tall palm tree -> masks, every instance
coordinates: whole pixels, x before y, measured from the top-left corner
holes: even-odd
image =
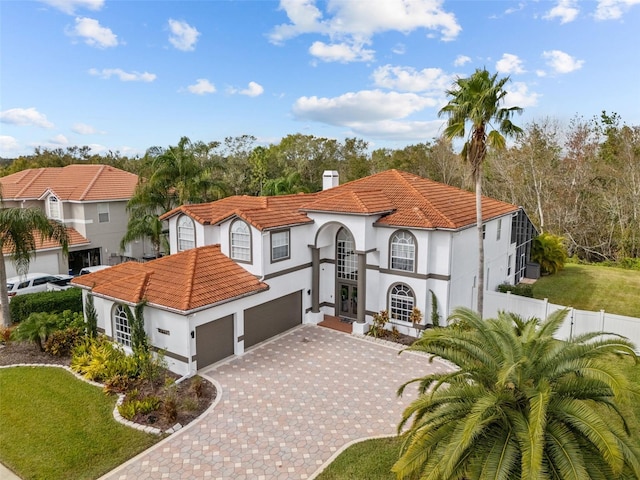
[[[449,119],[443,135],[450,140],[467,137],[460,156],[471,166],[472,177],[475,184],[476,204],[476,217],[478,232],[478,249],[479,259],[477,283],[477,311],[482,315],[483,305],[484,271],[483,222],[482,213],[482,167],[488,148],[503,149],[506,144],[505,136],[520,135],[523,129],[513,124],[510,119],[514,113],[522,113],[522,108],[516,106],[505,108],[500,106],[507,93],[503,86],[509,81],[509,77],[498,79],[496,74],[492,75],[485,69],[477,69],[469,78],[457,78],[452,89],[445,91],[451,100],[438,112],[439,116],[447,115]],[[467,124],[471,125],[467,131]],[[495,127],[491,122],[496,122]]]
[[[454,327],[429,330],[409,349],[438,356],[458,366],[454,372],[433,374],[408,382],[399,389],[399,395],[410,383],[419,383],[419,396],[404,412],[399,431],[412,420],[400,458],[392,468],[399,478],[439,479],[547,479],[551,480],[624,479],[640,479],[640,448],[630,432],[628,415],[633,415],[625,402],[638,401],[639,391],[630,382],[621,367],[623,357],[637,359],[632,344],[625,339],[611,334],[591,333],[564,342],[553,338],[565,319],[566,310],[556,312],[543,321],[534,318],[526,320],[514,314],[501,312],[497,318],[483,321],[479,314],[469,309],[457,309],[452,316]]]
[[[143,212],[135,209],[129,211],[130,215],[127,227],[127,231],[121,240],[120,249],[125,250],[127,244],[136,240],[140,240],[149,239],[153,247],[155,258],[159,258],[162,251],[169,252],[169,246],[165,232],[163,223],[157,215]]]
[[[16,267],[17,274],[24,274],[28,271],[30,262],[38,245],[37,238],[41,242],[45,239],[53,239],[61,245],[65,256],[68,252],[68,246],[69,238],[65,227],[62,223],[50,220],[42,210],[35,208],[1,208],[0,213],[0,248],[3,252],[7,249]],[[8,300],[6,267],[4,260],[0,264],[0,300],[2,315],[2,325],[7,327],[11,323]]]

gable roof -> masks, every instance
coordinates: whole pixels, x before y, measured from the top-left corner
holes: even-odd
[[[72,284],[90,289],[95,294],[134,304],[146,300],[149,304],[183,312],[189,311],[267,290],[268,285],[260,281],[253,275],[221,253],[220,245],[210,245],[181,252],[144,263],[128,262],[89,274],[74,278]]]
[[[25,170],[0,178],[0,183],[2,187],[2,195],[5,200],[39,199],[49,191],[57,196],[60,200],[77,201],[128,200],[133,194],[138,181],[137,175],[106,165],[94,165],[74,164],[63,167],[51,167]]]
[[[215,224],[236,216],[241,217],[259,230],[282,227],[313,222],[306,213],[317,212],[368,215],[380,215],[376,225],[396,227],[457,229],[474,225],[476,221],[475,193],[464,190],[415,175],[394,169],[379,173],[316,193],[268,197],[235,196],[204,204],[184,205],[163,214],[161,220],[182,213],[205,225]],[[483,216],[485,220],[517,211],[518,206],[482,196]]]
[[[67,231],[69,238],[69,248],[74,247],[89,245],[91,242],[79,233],[76,229],[67,227]],[[62,248],[57,241],[50,239],[41,240],[38,233],[34,231],[34,237],[36,240],[36,252],[49,249]],[[13,246],[5,240],[2,251],[4,255],[10,254]]]

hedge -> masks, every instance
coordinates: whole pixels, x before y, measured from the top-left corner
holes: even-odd
[[[503,283],[498,286],[498,291],[502,293],[510,292],[513,294],[526,297],[533,298],[533,289],[531,285],[527,284],[522,284],[514,285]]]
[[[75,287],[60,291],[41,292],[14,296],[11,300],[9,305],[11,318],[14,323],[18,323],[28,318],[30,314],[36,312],[61,313],[66,310],[74,312],[83,312],[82,295],[82,289]]]

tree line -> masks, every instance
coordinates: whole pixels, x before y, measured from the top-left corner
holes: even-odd
[[[0,170],[1,177],[27,168],[58,167],[74,163],[95,163],[106,164],[138,174],[142,180],[129,207],[140,223],[151,223],[155,216],[181,204],[208,202],[230,195],[273,195],[319,191],[322,187],[322,173],[326,170],[338,170],[342,183],[393,168],[409,172],[467,190],[474,190],[474,179],[452,143],[444,136],[398,149],[384,148],[371,149],[365,140],[347,137],[342,141],[298,133],[285,136],[279,143],[259,146],[256,138],[250,135],[228,137],[221,141],[194,141],[182,136],[176,145],[149,148],[143,156],[128,157],[117,152],[93,155],[89,147],[71,147],[64,149],[36,148],[33,154],[3,161]],[[563,236],[569,253],[587,261],[619,261],[640,257],[640,126],[629,126],[616,114],[603,113],[590,119],[575,116],[566,126],[551,117],[524,124],[522,135],[504,149],[488,149],[483,169],[483,194],[524,207],[539,231]]]

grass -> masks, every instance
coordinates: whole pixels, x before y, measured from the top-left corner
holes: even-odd
[[[567,264],[565,269],[556,274],[540,278],[533,286],[534,297],[539,299],[548,298],[551,303],[568,306],[583,310],[598,311],[602,309],[610,313],[635,317],[640,317],[640,271],[609,267],[587,265]]]
[[[396,476],[389,471],[398,458],[402,440],[400,436],[387,438],[367,440],[354,444],[341,453],[317,478],[317,480],[395,480]]]
[[[23,479],[45,479],[49,480],[76,479],[95,479],[157,442],[161,437],[144,433],[118,423],[113,418],[112,413],[115,403],[115,397],[105,395],[101,389],[76,379],[72,374],[63,369],[47,367],[14,367],[0,370],[0,461],[13,470]]]

